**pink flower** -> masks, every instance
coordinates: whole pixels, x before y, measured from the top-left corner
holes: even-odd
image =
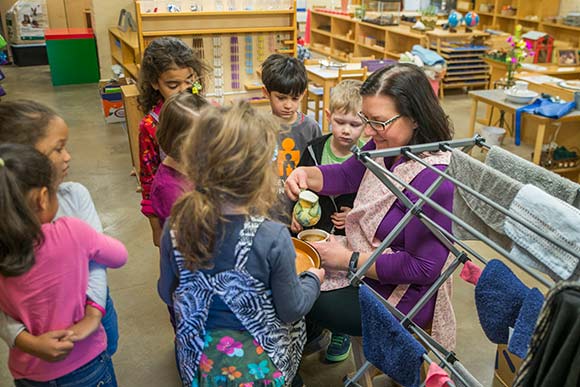
[[[278,370],[276,371],[272,374],[272,378],[275,379],[280,378],[282,375],[282,373]]]
[[[506,41],[511,43],[513,41],[513,37],[511,36],[510,35]]]
[[[208,373],[210,372],[213,366],[214,361],[210,359],[204,354],[202,354],[200,359],[200,363],[199,366],[202,371]]]
[[[228,336],[225,336],[220,339],[220,342],[216,345],[217,350],[230,356],[233,355],[236,350],[241,349],[243,345],[241,342],[236,342],[233,338]]]
[[[516,57],[512,57],[511,60],[511,62],[515,64],[516,62],[517,64],[517,58]]]

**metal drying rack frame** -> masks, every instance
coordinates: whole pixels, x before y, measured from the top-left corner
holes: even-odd
[[[352,286],[360,286],[366,273],[384,251],[414,217],[418,218],[450,251],[456,257],[406,316],[370,287],[369,288],[374,294],[408,331],[416,335],[440,362],[440,366],[448,369],[458,381],[467,386],[471,385],[452,366],[458,359],[454,353],[446,349],[412,320],[416,315],[460,265],[466,263],[471,255],[486,266],[487,260],[465,243],[431,219],[421,209],[426,203],[435,210],[446,216],[512,262],[543,285],[549,288],[555,284],[528,267],[511,259],[508,251],[461,219],[434,201],[430,197],[446,179],[457,187],[469,193],[516,222],[576,257],[580,259],[579,255],[567,246],[545,234],[522,218],[509,213],[509,211],[463,183],[422,160],[417,154],[440,151],[451,151],[455,148],[460,148],[464,151],[468,151],[475,146],[490,148],[483,137],[476,134],[473,138],[447,141],[378,150],[364,151],[355,146],[352,150],[353,154],[404,204],[408,211],[377,248],[373,252],[369,258],[350,278]],[[381,157],[392,157],[402,155],[421,164],[439,176],[424,193],[418,190],[372,159]],[[360,386],[357,382],[372,364],[367,361],[351,378],[347,377],[344,382],[345,387]],[[419,200],[414,204],[394,183],[398,183],[405,189],[417,196]],[[433,360],[427,355],[423,355],[424,360],[430,364]]]

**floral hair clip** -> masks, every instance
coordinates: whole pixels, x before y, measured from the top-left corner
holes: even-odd
[[[200,82],[199,81],[195,81],[192,85],[191,90],[193,95],[194,94],[199,94],[202,89],[202,86]]]

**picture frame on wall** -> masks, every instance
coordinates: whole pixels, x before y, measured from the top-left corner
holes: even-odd
[[[579,60],[577,49],[573,48],[567,49],[560,49],[556,51],[556,63],[560,66],[576,66],[580,65]]]

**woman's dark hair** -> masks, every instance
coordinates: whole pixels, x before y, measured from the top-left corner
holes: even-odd
[[[0,221],[0,275],[7,277],[21,275],[27,272],[35,264],[34,249],[43,242],[41,227],[34,208],[31,208],[28,196],[29,191],[36,188],[48,187],[50,193],[54,195],[55,173],[53,165],[47,157],[29,145],[13,144],[0,144],[0,212],[1,216]]]
[[[262,63],[262,82],[269,93],[273,91],[296,97],[302,95],[307,88],[308,82],[306,71],[304,64],[296,58],[291,56],[280,54],[272,54]]]
[[[145,50],[141,65],[138,84],[140,93],[138,100],[141,108],[144,113],[149,112],[159,101],[162,97],[159,91],[154,89],[152,85],[157,82],[162,73],[169,70],[191,67],[202,86],[209,67],[201,59],[194,56],[194,51],[180,39],[173,37],[162,37],[152,41]]]
[[[417,127],[409,145],[451,140],[453,133],[452,125],[447,114],[443,110],[426,75],[423,70],[412,64],[405,64],[397,63],[386,67],[373,73],[362,85],[359,93],[363,96],[386,96],[392,98],[399,114],[417,122]]]
[[[52,120],[60,116],[50,108],[46,106],[30,100],[14,100],[0,103],[0,143],[14,143],[34,146],[43,138],[46,136],[46,131]]]
[[[192,128],[199,117],[199,110],[209,103],[198,94],[193,94],[187,90],[170,97],[164,104],[160,114],[160,119],[156,134],[160,148],[168,155],[178,161],[180,160],[181,152],[181,145],[184,139]]]

